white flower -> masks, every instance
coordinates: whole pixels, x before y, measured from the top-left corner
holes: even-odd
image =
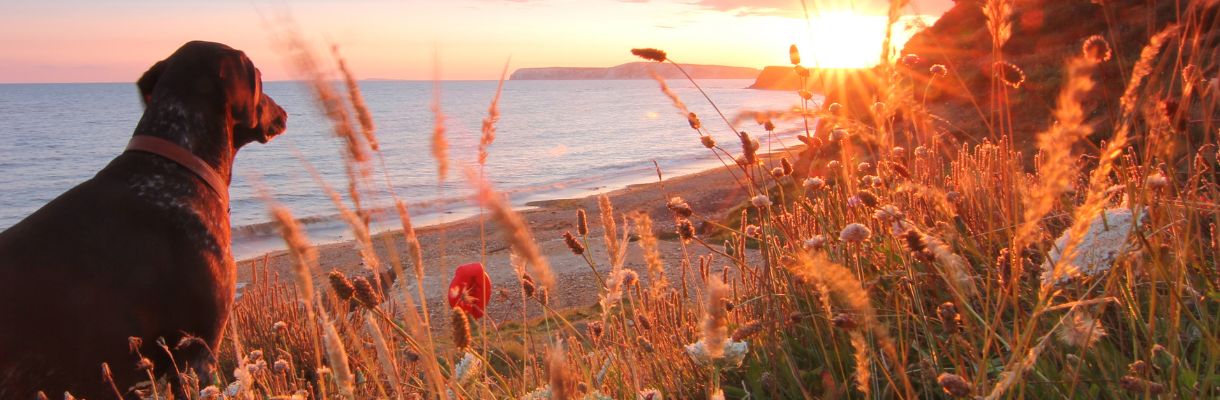
[[[871,235],[871,230],[864,225],[857,223],[853,223],[844,227],[840,234],[840,240],[850,243],[858,243],[868,239]]]
[[[458,376],[458,382],[463,384],[468,383],[481,373],[483,364],[482,361],[470,352],[465,352],[463,357],[455,367],[454,370],[454,376]]]
[[[236,397],[242,390],[242,386],[240,381],[235,381],[228,385],[224,392],[224,396],[229,397]]]
[[[814,235],[814,236],[802,242],[803,247],[807,250],[820,249],[825,245],[826,239],[824,235]]]
[[[1056,241],[1049,254],[1049,258],[1042,266],[1043,271],[1041,276],[1043,285],[1063,283],[1078,275],[1095,276],[1108,270],[1119,255],[1135,250],[1135,246],[1130,239],[1131,230],[1137,219],[1129,209],[1110,209],[1090,221],[1087,232],[1079,240],[1071,259],[1064,262],[1056,272],[1054,267],[1062,257],[1062,250],[1068,244],[1070,231],[1065,231]]]
[[[762,229],[755,225],[747,225],[744,232],[747,237],[752,237],[756,238],[760,237],[762,233]]]
[[[1106,335],[1106,331],[1100,322],[1087,312],[1078,308],[1072,310],[1064,319],[1057,333],[1060,341],[1068,345],[1077,347],[1086,348],[1090,347],[1102,337]]]
[[[828,136],[828,140],[832,142],[838,141],[847,136],[849,131],[841,127],[837,126],[833,128]]]
[[[906,149],[902,147],[899,146],[891,148],[891,152],[892,156],[896,157],[900,157],[905,153]]]
[[[200,390],[199,396],[201,400],[213,400],[218,398],[221,394],[220,389],[215,386],[208,386]]]
[[[1164,175],[1160,173],[1156,173],[1148,176],[1145,181],[1145,186],[1151,189],[1156,190],[1165,188],[1168,184],[1168,179]]]
[[[903,212],[893,205],[885,205],[880,207],[874,212],[873,217],[883,222],[890,222],[904,218]]]
[[[825,180],[819,177],[812,177],[806,178],[803,182],[803,186],[808,189],[813,190],[819,190],[824,187],[826,183]]]
[[[772,203],[768,196],[764,194],[760,194],[753,197],[749,200],[753,206],[757,208],[762,208],[769,207]]]
[[[697,342],[685,346],[686,353],[697,363],[701,365],[707,365],[714,362],[721,367],[732,368],[740,366],[745,357],[748,353],[748,344],[744,341],[737,341],[727,340],[725,343],[722,356],[718,358],[713,358],[709,353],[704,341],[702,339]]]
[[[872,164],[868,162],[862,162],[858,164],[857,169],[860,172],[864,172],[868,171],[872,169]]]

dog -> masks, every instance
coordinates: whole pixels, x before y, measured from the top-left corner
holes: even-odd
[[[263,92],[260,72],[243,52],[219,43],[192,41],[151,67],[137,82],[145,109],[127,148],[96,175],[53,200],[0,235],[0,399],[34,399],[39,390],[56,397],[65,392],[92,399],[137,396],[132,386],[153,376],[168,376],[178,392],[188,370],[207,383],[234,298],[237,272],[231,252],[228,190],[234,158],[240,147],[253,142],[265,143],[286,130],[286,112]]]

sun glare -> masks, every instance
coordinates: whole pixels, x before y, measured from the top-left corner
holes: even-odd
[[[860,15],[848,11],[823,13],[815,16],[811,15],[807,24],[801,28],[807,33],[795,42],[800,48],[806,65],[814,67],[829,68],[865,68],[878,64],[885,35],[886,17],[874,15]],[[907,17],[895,24],[892,37],[892,47],[899,48],[915,32],[910,28],[912,20]]]

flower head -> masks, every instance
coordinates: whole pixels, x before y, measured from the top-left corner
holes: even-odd
[[[851,223],[843,228],[840,234],[840,240],[850,243],[859,243],[868,239],[871,235],[871,230],[863,224],[855,223]]]
[[[769,207],[772,203],[768,196],[764,194],[759,194],[759,195],[752,197],[750,201],[753,206],[757,208],[764,208]]]
[[[803,182],[803,186],[808,189],[814,190],[818,190],[823,188],[826,184],[825,180],[819,177],[812,177],[806,178]]]
[[[946,66],[942,64],[933,64],[929,69],[929,73],[935,78],[943,78],[948,76],[948,70]]]

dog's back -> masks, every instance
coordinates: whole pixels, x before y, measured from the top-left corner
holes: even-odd
[[[233,300],[236,271],[229,249],[228,185],[233,159],[240,147],[251,142],[264,143],[285,130],[286,113],[262,91],[260,73],[242,52],[218,43],[190,42],[148,70],[138,83],[146,109],[126,150],[93,178],[68,191],[0,235],[0,399],[33,397],[38,390],[57,396],[65,391],[88,398],[131,396],[128,387],[149,377],[170,373],[171,382],[179,383],[176,372],[194,369],[206,382],[213,350],[219,343]],[[136,370],[143,356],[152,362],[153,371]],[[104,379],[102,364],[108,364],[114,388]]]
[[[65,193],[0,235],[0,327],[0,393],[0,398],[28,398],[39,389],[53,394],[68,390],[78,393],[97,393],[103,384],[101,362],[108,363],[118,382],[130,382],[137,377],[136,364],[139,358],[129,350],[128,337],[165,338],[173,347],[185,332],[202,337],[216,337],[231,300],[231,286],[223,287],[232,272],[227,255],[228,219],[214,217],[225,212],[220,203],[199,202],[199,193],[208,189],[192,184],[189,171],[151,154],[127,153],[120,156],[96,176]],[[152,347],[141,349],[150,360],[168,367],[165,353]]]

